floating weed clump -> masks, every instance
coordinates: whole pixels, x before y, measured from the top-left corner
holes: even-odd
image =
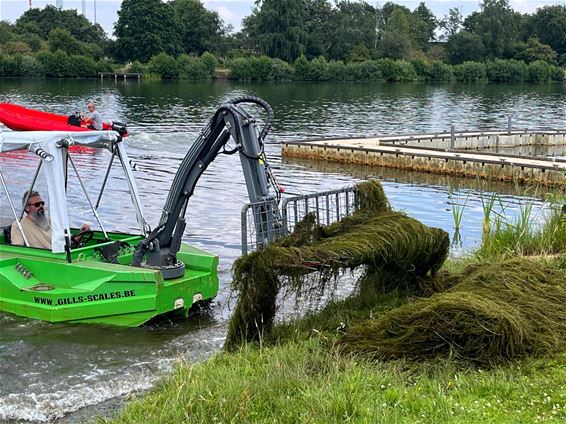
[[[416,285],[425,276],[434,274],[446,259],[449,248],[449,235],[442,230],[428,227],[402,213],[392,211],[380,183],[375,180],[358,185],[360,209],[351,216],[326,227],[316,225],[314,214],[309,214],[296,228],[292,235],[282,238],[266,248],[242,257],[235,261],[233,287],[238,293],[238,301],[231,320],[226,345],[229,349],[245,341],[260,340],[262,334],[271,328],[276,310],[276,296],[284,288],[287,293],[295,293],[302,296],[322,293],[331,281],[335,281],[341,270],[365,267],[376,285],[383,286]]]
[[[450,289],[396,308],[375,319],[366,320],[351,327],[340,342],[346,351],[365,354],[381,359],[406,357],[416,359],[438,356],[448,356],[457,357],[483,365],[490,365],[500,361],[558,351],[566,346],[566,272],[549,268],[542,264],[524,259],[514,259],[497,263],[476,264],[465,269],[461,274],[441,277],[446,279],[445,285],[453,285]]]

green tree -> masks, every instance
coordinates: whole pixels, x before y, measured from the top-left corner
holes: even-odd
[[[359,50],[360,46],[364,46],[369,49],[375,48],[377,33],[378,11],[372,6],[364,2],[355,3],[343,0],[337,3],[335,12],[332,16],[331,26],[332,30],[331,35],[331,45],[329,49],[329,56],[333,59],[343,59],[347,58],[355,47]]]
[[[512,47],[515,42],[518,41],[519,29],[522,22],[522,16],[511,9],[508,0],[485,0],[481,7],[481,11],[473,13],[467,17],[464,23],[464,27],[471,33],[480,37],[485,48],[485,54],[490,58],[495,58],[508,57],[512,55]]]
[[[170,4],[164,3],[159,0],[124,0],[118,13],[118,20],[115,25],[114,33],[117,38],[114,48],[116,57],[123,60],[139,60],[146,63],[151,57],[163,52],[170,55],[177,55],[181,52],[178,27],[173,8]]]
[[[335,18],[335,12],[328,0],[305,0],[304,29],[306,33],[305,52],[305,56],[309,59],[323,55],[326,56],[330,47],[332,46],[333,38],[333,28],[332,23]]]
[[[541,43],[536,37],[530,37],[526,43],[517,43],[516,48],[517,52],[514,56],[515,59],[525,61],[523,62],[529,63],[537,61],[544,61],[552,64],[556,64],[557,54],[549,45]]]
[[[450,8],[448,14],[440,21],[439,25],[443,32],[441,39],[445,41],[455,35],[461,28],[464,20],[462,14],[461,9],[455,8]]]
[[[201,54],[206,51],[218,51],[222,41],[223,31],[223,23],[217,12],[207,10],[200,0],[173,0],[171,4],[175,13],[179,28],[179,35],[183,48],[186,53],[192,53]]]
[[[438,21],[430,9],[427,8],[423,1],[419,5],[411,15],[411,27],[412,37],[415,43],[419,48],[423,49],[427,47],[429,42],[435,40],[435,32],[438,25]]]
[[[481,38],[479,35],[473,34],[467,31],[460,31],[449,39],[446,45],[445,53],[450,63],[456,64],[468,61],[483,61],[485,58],[485,47]]]
[[[73,37],[82,42],[97,43],[103,42],[107,38],[105,33],[101,26],[97,24],[93,25],[86,17],[78,14],[76,10],[64,10],[48,4],[44,9],[34,8],[27,10],[15,23],[17,29],[22,33],[35,34],[46,40],[51,30],[59,28],[69,31]]]
[[[557,5],[555,6],[546,6],[537,10],[532,19],[534,34],[539,38],[542,43],[547,44],[555,51],[559,54],[566,54],[566,5]]]
[[[78,54],[82,53],[81,45],[79,41],[74,38],[69,31],[59,28],[51,30],[48,36],[49,49],[52,53],[58,50],[61,50],[69,54]]]
[[[305,4],[304,0],[256,0],[256,6],[251,15],[245,18],[243,22],[243,29],[255,50],[270,57],[277,58],[287,61],[293,61],[305,51],[306,34],[304,27],[304,10]]]

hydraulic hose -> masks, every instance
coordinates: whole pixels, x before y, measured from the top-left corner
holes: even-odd
[[[262,107],[266,111],[267,115],[266,122],[259,135],[259,140],[263,141],[267,135],[273,124],[274,118],[274,113],[272,107],[266,101],[261,98],[254,96],[241,96],[230,100],[228,103],[230,104],[249,103],[253,103],[258,105]]]

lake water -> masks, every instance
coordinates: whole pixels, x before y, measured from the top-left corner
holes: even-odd
[[[276,174],[289,193],[301,194],[342,187],[372,177],[380,178],[393,206],[430,225],[440,227],[453,234],[453,205],[465,208],[462,223],[462,245],[452,248],[455,256],[476,248],[481,238],[482,203],[491,193],[498,192],[510,221],[518,215],[521,202],[527,197],[534,203],[535,219],[542,219],[544,207],[540,193],[508,185],[372,168],[282,160],[278,142],[315,137],[357,136],[448,130],[453,123],[457,129],[506,129],[508,115],[517,128],[566,128],[566,87],[562,84],[536,85],[456,85],[329,83],[245,84],[226,81],[199,83],[179,82],[40,81],[0,80],[0,101],[63,114],[85,109],[86,100],[94,100],[105,119],[127,122],[131,136],[127,140],[130,155],[138,164],[137,177],[144,209],[150,224],[156,225],[176,169],[191,144],[218,106],[227,99],[244,94],[262,97],[272,105],[277,119],[268,139],[267,156]],[[222,155],[211,165],[198,184],[188,210],[186,240],[220,256],[220,291],[209,316],[172,324],[131,329],[109,327],[43,323],[0,313],[0,421],[78,422],[100,414],[112,414],[127,396],[147,389],[180,358],[190,361],[199,361],[218,351],[223,344],[230,310],[231,265],[240,253],[240,211],[248,196],[237,156]],[[118,201],[125,193],[122,179],[112,176],[100,210],[108,215],[104,222],[111,228],[123,230],[136,227],[133,217],[121,210]],[[78,156],[76,165],[94,179],[103,175],[109,157],[98,154]],[[24,189],[19,182],[27,172],[22,163],[0,158],[1,170],[10,169],[11,190],[18,194]]]

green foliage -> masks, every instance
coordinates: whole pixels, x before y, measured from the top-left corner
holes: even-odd
[[[176,59],[172,56],[165,53],[159,53],[151,58],[148,64],[148,68],[149,72],[154,73],[158,75],[163,79],[174,79],[179,77],[179,64]]]
[[[454,75],[457,81],[470,83],[471,82],[476,82],[485,81],[487,78],[487,74],[486,65],[482,63],[470,61],[463,62],[465,63],[454,66]]]
[[[23,13],[16,21],[16,27],[20,33],[24,33],[35,34],[43,39],[47,39],[50,32],[55,29],[60,29],[68,31],[75,39],[83,42],[96,43],[100,43],[107,39],[104,31],[101,26],[97,24],[93,25],[86,17],[79,13],[74,9],[64,9],[58,8],[52,5],[47,5],[44,9],[32,8]]]
[[[49,50],[52,52],[59,50],[66,52],[68,54],[78,54],[82,52],[81,44],[75,39],[69,31],[61,28],[57,28],[50,31],[48,36]]]
[[[143,74],[148,72],[148,68],[147,65],[143,64],[140,61],[136,60],[130,64],[128,68],[128,72],[135,73]],[[181,57],[180,55],[179,61],[181,65],[181,67],[183,67],[182,63],[183,57],[186,55],[182,55]]]
[[[528,80],[532,82],[545,82],[552,81],[554,73],[554,67],[547,62],[542,60],[538,60],[528,64]]]
[[[97,75],[96,62],[90,57],[79,55],[69,55],[67,63],[67,76],[78,77],[94,77]]]
[[[243,22],[243,30],[254,42],[261,54],[288,61],[294,60],[305,51],[306,34],[304,28],[304,6],[301,0],[264,0],[255,8],[251,15],[245,18]]]
[[[411,42],[408,34],[389,30],[388,30],[383,33],[377,45],[380,57],[395,59],[403,59],[408,57],[411,50]]]
[[[183,361],[152,390],[135,397],[114,418],[98,418],[97,424],[176,423],[231,423],[237,421],[244,423],[350,423],[357,424],[374,423],[385,424],[418,423],[475,424],[479,423],[502,424],[531,423],[542,421],[560,423],[566,421],[566,411],[563,405],[566,398],[566,355],[534,360],[527,360],[515,365],[486,369],[464,366],[453,360],[444,360],[422,363],[408,363],[404,361],[372,362],[359,358],[342,355],[332,345],[332,338],[342,331],[334,319],[337,314],[329,315],[332,319],[308,327],[309,341],[283,340],[274,347],[243,346],[236,354],[217,354],[208,360],[196,363]],[[372,313],[381,315],[383,308],[378,303]],[[334,324],[325,335],[319,335],[322,327],[326,328]]]
[[[33,56],[25,55],[21,59],[19,65],[20,71],[19,69],[19,74],[24,77],[42,77],[46,75],[45,69],[41,62]]]
[[[66,52],[59,50],[53,53],[45,51],[42,51],[37,54],[36,57],[42,65],[44,67],[46,76],[51,77],[65,77],[74,76],[69,72],[68,60],[69,56]]]
[[[32,51],[28,44],[24,42],[20,41],[10,41],[5,43],[2,47],[3,52],[8,55],[21,54],[26,54]]]
[[[351,63],[347,65],[342,61],[330,61],[327,65],[326,73],[328,80],[333,81],[342,81],[349,80],[353,79],[350,69],[351,66],[355,67],[363,65],[359,63]]]
[[[350,67],[350,71],[353,75],[353,79],[360,81],[377,81],[383,79],[382,69],[380,65],[377,61],[366,61],[359,64],[354,67]]]
[[[280,59],[271,59],[271,68],[269,76],[269,80],[280,81],[284,81],[293,80],[295,71],[293,67],[286,62]]]
[[[175,0],[170,3],[174,10],[176,19],[179,26],[179,33],[184,53],[192,53],[200,55],[206,51],[216,50],[220,42],[222,35],[222,22],[217,12],[206,9],[200,0]]]
[[[411,63],[414,68],[416,73],[419,78],[425,81],[441,81],[445,82],[447,81],[451,81],[453,77],[453,70],[451,66],[446,64],[439,61],[429,61],[420,59],[416,59],[411,61]]]
[[[453,64],[461,63],[467,61],[483,61],[485,58],[485,47],[481,38],[479,35],[473,34],[467,31],[460,31],[449,39],[446,45],[446,55],[449,62]]]
[[[381,59],[377,61],[377,62],[384,80],[391,82],[413,81],[417,79],[417,75],[411,63],[407,62],[403,60],[399,60],[395,61],[391,59]]]
[[[110,62],[106,60],[101,59],[96,62],[95,67],[96,74],[106,72],[114,72],[115,70],[111,63]]]
[[[533,30],[534,34],[543,43],[550,46],[555,51],[559,54],[566,54],[566,5],[555,5],[551,6],[546,6],[538,8],[532,19]]]
[[[210,74],[203,61],[199,60],[199,58],[193,57],[186,54],[182,54],[178,59],[179,69],[179,78],[193,80],[210,79]]]
[[[492,59],[499,58],[508,57],[512,50],[512,45],[517,40],[519,33],[519,29],[522,23],[522,14],[513,11],[510,7],[508,0],[484,0],[481,6],[481,12],[476,12],[467,17],[464,24],[467,30],[481,38],[487,57]],[[477,57],[469,57],[464,60],[477,60]]]
[[[202,63],[207,72],[209,77],[214,76],[216,68],[217,68],[218,64],[218,60],[212,53],[208,52],[204,52],[199,59]]]
[[[515,59],[530,63],[539,60],[545,61],[552,64],[556,64],[557,54],[549,45],[543,44],[536,38],[530,37],[526,43],[517,43],[515,48],[517,51],[514,56]]]
[[[124,0],[118,13],[118,20],[115,25],[115,34],[117,38],[114,48],[114,55],[121,60],[139,60],[143,62],[160,53],[171,55],[176,55],[180,52],[179,31],[173,7],[168,3],[164,3],[159,0]]]
[[[14,76],[16,71],[16,64],[12,56],[6,56],[0,53],[0,77],[3,77]]]
[[[515,60],[503,60],[497,59],[486,64],[486,70],[489,81],[494,82],[523,82],[528,80],[529,78],[528,66],[524,62],[520,62]]]
[[[295,70],[295,77],[296,79],[308,81],[308,80],[317,81],[321,81],[328,80],[328,64],[327,60],[323,57],[319,57],[312,60],[308,61],[304,55],[302,55],[294,62]]]

